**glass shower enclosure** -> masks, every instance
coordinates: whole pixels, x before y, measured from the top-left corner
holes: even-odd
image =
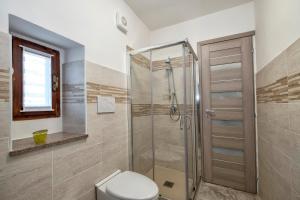
[[[129,109],[131,110],[129,118],[130,142],[131,170],[145,175],[154,180],[159,187],[160,193],[160,199],[181,200],[193,199],[195,191],[200,180],[201,175],[200,144],[199,140],[197,103],[199,103],[197,98],[199,82],[196,75],[197,67],[197,57],[187,40],[131,51],[128,55],[128,64],[130,67],[128,84],[130,96],[130,100]]]

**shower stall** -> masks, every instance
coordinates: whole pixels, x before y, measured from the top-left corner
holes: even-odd
[[[132,170],[145,175],[154,180],[159,187],[160,193],[160,199],[181,200],[186,200],[193,199],[195,191],[200,180],[201,174],[201,155],[198,114],[199,104],[199,99],[198,90],[199,82],[197,74],[197,57],[192,48],[187,40],[131,51],[128,56],[128,66],[130,66],[130,74],[128,84],[131,101],[129,105],[131,110],[129,118],[131,167]]]

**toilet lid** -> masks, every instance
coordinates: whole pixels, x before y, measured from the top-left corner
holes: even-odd
[[[106,192],[110,195],[119,199],[126,200],[152,200],[158,197],[158,188],[156,184],[150,179],[147,177],[137,173],[129,171],[126,171],[121,173],[115,177],[107,184],[106,188]]]

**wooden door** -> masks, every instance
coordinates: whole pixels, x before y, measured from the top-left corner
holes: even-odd
[[[198,43],[199,54],[202,80],[202,91],[203,110],[202,114],[203,126],[202,135],[203,143],[203,172],[204,180],[208,182],[225,186],[252,193],[256,193],[256,171],[255,122],[254,99],[254,85],[252,32],[227,37]]]

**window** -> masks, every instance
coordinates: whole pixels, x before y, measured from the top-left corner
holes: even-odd
[[[13,37],[13,67],[14,71],[13,76],[13,119],[17,120],[36,119],[54,117],[60,117],[60,69],[59,52],[57,51],[26,40],[15,37]]]

